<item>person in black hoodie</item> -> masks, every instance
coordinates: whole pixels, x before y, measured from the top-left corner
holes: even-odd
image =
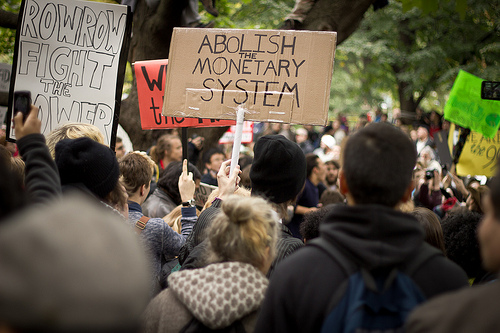
[[[380,123],[367,126],[349,137],[343,151],[343,167],[340,173],[340,191],[347,197],[348,205],[335,207],[320,224],[320,238],[333,245],[355,264],[371,271],[401,266],[423,250],[424,236],[423,230],[415,218],[394,209],[398,204],[409,200],[413,189],[412,173],[416,160],[416,149],[407,137],[392,125]],[[348,277],[339,264],[324,251],[317,246],[306,246],[279,264],[272,276],[256,327],[256,332],[316,332],[320,331],[333,295]],[[427,299],[444,292],[468,286],[467,276],[460,267],[441,255],[435,255],[420,265],[411,277]]]

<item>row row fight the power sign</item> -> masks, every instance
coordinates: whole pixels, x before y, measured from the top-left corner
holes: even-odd
[[[67,122],[89,123],[97,126],[104,135],[107,144],[113,146],[116,132],[131,29],[132,17],[129,6],[88,1],[44,0],[23,0],[19,17],[8,108],[12,111],[12,95],[15,90],[27,90],[31,92],[33,104],[39,108],[39,117],[42,122],[42,133],[47,134],[52,130]],[[8,138],[15,138],[15,133],[8,128]],[[8,126],[13,115],[10,110],[8,116]]]
[[[265,30],[217,29],[204,29],[174,28],[170,50],[163,110],[163,115],[170,116],[209,118],[218,119],[235,119],[236,110],[242,107],[245,111],[245,120],[320,125],[326,125],[328,113],[330,90],[336,42],[336,32],[326,32]]]

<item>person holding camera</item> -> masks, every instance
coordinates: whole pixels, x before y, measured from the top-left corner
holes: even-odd
[[[442,201],[443,195],[441,191],[441,175],[440,171],[436,169],[426,170],[424,178],[423,183],[420,188],[420,191],[418,197],[419,201],[422,206],[431,210],[436,206],[441,205]]]

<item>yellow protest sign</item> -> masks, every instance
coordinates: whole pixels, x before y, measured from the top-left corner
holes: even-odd
[[[500,154],[500,131],[496,133],[494,137],[490,139],[477,132],[471,131],[471,132],[467,139],[457,165],[456,166],[456,172],[459,176],[476,175],[483,175],[490,177],[494,175],[496,170],[497,160]],[[448,140],[448,144],[452,152],[454,137],[458,139],[458,135],[452,135],[455,131],[455,125],[451,124]]]

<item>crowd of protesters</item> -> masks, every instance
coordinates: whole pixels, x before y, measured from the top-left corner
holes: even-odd
[[[350,280],[351,266],[385,278],[396,268],[406,273],[419,291],[421,306],[403,318],[400,328],[410,332],[492,332],[500,328],[496,313],[497,274],[500,268],[500,183],[495,177],[482,184],[477,178],[460,178],[444,163],[434,141],[435,134],[450,128],[437,112],[418,112],[412,125],[404,125],[398,113],[391,120],[379,109],[372,118],[363,115],[351,129],[345,117],[339,117],[319,132],[314,126],[292,126],[285,124],[256,124],[254,141],[242,154],[231,175],[226,146],[203,148],[203,137],[191,138],[188,159],[183,160],[181,139],[174,132],[159,137],[147,152],[126,152],[119,138],[114,152],[104,144],[104,136],[92,125],[69,123],[43,137],[36,106],[24,122],[20,113],[13,118],[17,144],[2,142],[0,149],[0,327],[2,332],[189,332],[220,330],[227,332],[319,332],[330,321],[329,310],[341,306],[342,289]],[[200,186],[217,187],[204,203],[194,201]],[[329,327],[350,325],[346,316],[340,316]]]

